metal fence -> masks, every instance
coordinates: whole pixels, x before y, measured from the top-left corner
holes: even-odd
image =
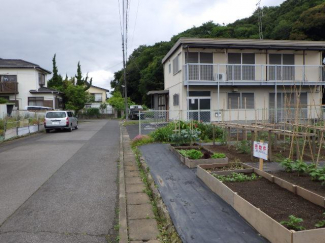
[[[0,120],[0,142],[10,139],[15,137],[22,136],[40,131],[44,130],[44,121],[45,113],[40,112],[20,111],[13,111],[12,116],[7,116]]]
[[[312,124],[323,121],[324,107],[317,106],[319,107],[302,108],[296,109],[297,108],[275,109],[249,109],[245,110],[241,109],[221,110],[217,111],[218,110],[152,110],[139,112],[139,118],[138,122],[139,128],[139,134],[147,134],[159,128],[167,125],[171,122],[178,121],[185,121],[185,122],[193,120],[199,121],[204,123],[219,122],[228,122],[244,124],[261,123],[282,123],[284,122],[289,123]]]

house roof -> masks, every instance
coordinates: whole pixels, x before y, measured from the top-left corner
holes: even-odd
[[[57,90],[45,87],[42,87],[37,90],[30,90],[29,92],[32,94],[41,94],[48,93],[57,94],[61,94],[63,93]]]
[[[146,94],[148,95],[159,94],[168,94],[169,92],[169,90],[153,90],[155,91],[150,91]]]
[[[31,68],[39,70],[48,74],[51,74],[51,72],[43,68],[36,64],[19,59],[4,59],[0,58],[0,68]]]
[[[103,90],[107,92],[111,92],[107,89],[105,89],[97,86],[91,85],[91,87],[97,88]]]
[[[174,45],[162,60],[162,63],[165,63],[170,56],[182,45],[184,49],[185,48],[209,48],[232,49],[259,49],[288,50],[304,50],[325,51],[325,41],[307,41],[285,40],[270,40],[248,39],[226,39],[218,38],[220,39],[212,38],[180,38]]]

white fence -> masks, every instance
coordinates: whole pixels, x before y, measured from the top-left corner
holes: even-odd
[[[44,130],[44,121],[45,113],[41,112],[19,111],[13,111],[10,117],[6,116],[6,117],[0,120],[0,142],[6,140],[21,136],[27,135],[33,133]]]

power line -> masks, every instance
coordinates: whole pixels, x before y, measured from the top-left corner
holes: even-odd
[[[138,0],[138,2],[136,14],[134,26],[132,37],[131,44],[130,46],[132,47],[133,45],[134,35],[136,26],[138,13],[140,0]]]

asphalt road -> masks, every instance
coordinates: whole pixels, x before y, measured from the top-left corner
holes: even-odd
[[[29,243],[55,243],[76,242],[80,243],[87,242],[106,242],[116,237],[114,232],[117,198],[117,164],[119,153],[119,126],[117,121],[100,120],[81,123],[78,130],[70,132],[43,133],[5,143],[0,146],[0,243],[20,242]]]

